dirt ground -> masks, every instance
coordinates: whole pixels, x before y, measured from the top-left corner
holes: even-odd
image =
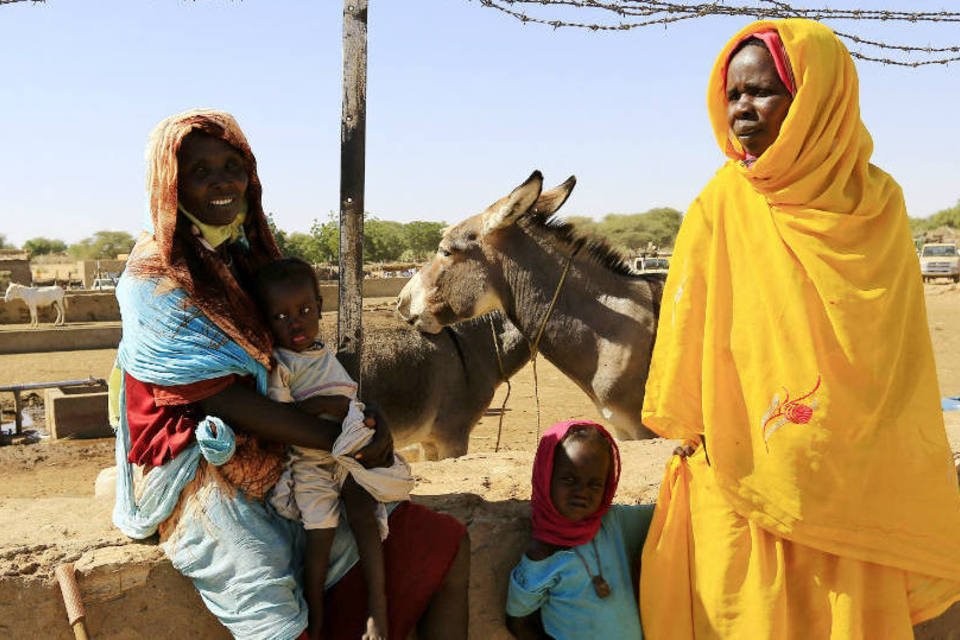
[[[113,464],[113,440],[98,440],[50,442],[44,439],[37,444],[0,447],[0,513],[4,508],[4,499],[10,498],[91,496],[97,471]],[[115,357],[115,349],[0,355],[0,385],[51,380],[107,376]],[[941,396],[960,396],[960,286],[934,284],[926,286],[928,320],[937,362]],[[511,380],[509,399],[503,412],[501,450],[533,451],[536,443],[537,414],[532,365],[528,365]],[[537,364],[540,402],[540,423],[544,429],[555,421],[578,417],[600,418],[589,399],[542,356]],[[501,385],[487,413],[475,427],[470,440],[470,453],[494,452],[507,385]],[[365,305],[364,322],[367,327],[386,327],[398,324],[389,299],[371,299]],[[336,313],[325,313],[323,317],[323,336],[336,336]],[[3,393],[4,422],[11,422],[12,397]],[[528,490],[524,485],[514,498],[525,498]]]
[[[93,482],[99,470],[113,463],[113,440],[62,441],[53,443],[42,440],[35,444],[0,447],[0,499],[61,496],[89,496],[93,494]],[[116,357],[116,349],[0,355],[0,385],[92,377],[106,378]],[[532,366],[528,365],[510,381],[510,398],[503,413],[501,450],[534,450],[536,442],[537,417]],[[541,422],[544,428],[558,420],[587,416],[600,419],[589,399],[542,356],[537,363],[537,375],[540,392]],[[502,407],[508,386],[502,384],[488,411],[471,434],[470,453],[494,452]],[[401,323],[393,315],[391,299],[372,299],[365,304],[364,323],[369,328],[396,326]],[[324,313],[323,318],[323,336],[336,336],[336,313]],[[13,405],[12,395],[6,392],[0,400],[4,410],[3,422],[9,430]],[[25,395],[26,402],[40,403],[42,394]]]

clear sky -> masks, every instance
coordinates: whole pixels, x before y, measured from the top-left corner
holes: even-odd
[[[709,128],[704,104],[707,74],[720,47],[747,19],[710,18],[659,28],[605,34],[525,25],[469,0],[370,0],[366,209],[381,219],[454,221],[477,212],[540,168],[552,185],[575,173],[580,182],[563,212],[572,215],[640,212],[659,205],[684,210],[723,160]],[[315,218],[325,219],[338,205],[342,3],[338,0],[49,0],[44,4],[23,3],[0,6],[0,232],[15,244],[39,235],[75,242],[101,229],[139,231],[144,217],[144,146],[149,129],[164,116],[195,106],[221,107],[237,116],[258,158],[266,208],[285,230],[306,232]],[[863,118],[875,141],[874,162],[892,173],[903,186],[911,216],[927,216],[960,200],[960,64],[910,70],[859,62]],[[939,45],[956,44],[956,29],[849,23],[834,26],[886,41]],[[899,2],[900,8],[939,10],[944,2]]]

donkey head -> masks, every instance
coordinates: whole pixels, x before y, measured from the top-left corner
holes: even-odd
[[[526,181],[482,212],[446,229],[439,245],[437,253],[405,286],[398,297],[398,313],[419,330],[429,333],[437,333],[445,326],[503,308],[498,290],[504,281],[498,257],[498,243],[514,223],[525,215],[550,216],[565,202],[576,182],[573,176],[554,189],[542,193],[543,178],[539,171],[534,171]]]
[[[6,290],[4,297],[4,302],[9,302],[16,298],[15,294],[16,290],[15,283],[10,282]]]

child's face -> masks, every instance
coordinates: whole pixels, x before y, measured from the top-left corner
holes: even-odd
[[[610,452],[605,442],[591,439],[585,440],[568,438],[560,443],[556,449],[551,484],[551,500],[559,513],[571,521],[578,521],[594,514],[600,508],[605,492],[610,466]]]
[[[221,139],[196,131],[185,136],[178,154],[178,200],[184,208],[203,223],[215,225],[223,225],[231,223],[241,211],[249,180],[247,168],[243,157],[237,149]]]
[[[321,302],[317,299],[312,282],[303,279],[286,281],[270,284],[263,293],[264,312],[277,345],[298,352],[305,350],[313,346],[319,332],[320,306]]]

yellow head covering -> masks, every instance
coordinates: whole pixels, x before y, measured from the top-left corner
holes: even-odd
[[[812,21],[795,19],[755,23],[740,31],[721,51],[708,87],[708,110],[718,142],[729,160],[692,205],[682,225],[665,291],[643,414],[644,424],[666,437],[698,439],[704,433],[712,469],[727,501],[743,516],[788,539],[830,553],[945,578],[960,576],[960,495],[942,420],[934,362],[926,321],[922,287],[900,188],[890,176],[869,163],[873,142],[860,119],[857,76],[848,51],[829,29]],[[779,32],[797,82],[797,92],[777,139],[750,168],[738,161],[743,152],[728,130],[722,70],[735,46],[746,36],[769,28]]]

